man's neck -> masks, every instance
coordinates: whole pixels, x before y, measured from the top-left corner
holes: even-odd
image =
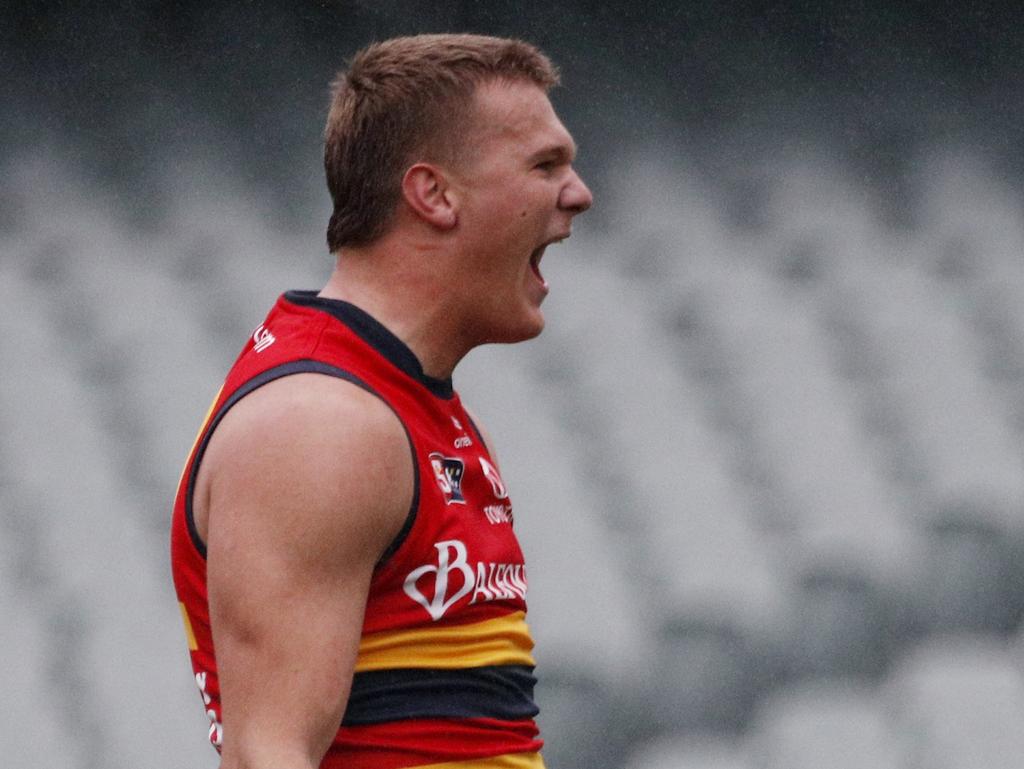
[[[399,250],[388,251],[385,243],[370,248],[345,251],[337,259],[334,271],[320,293],[322,297],[344,300],[364,310],[399,338],[416,355],[426,375],[440,379],[448,379],[458,362],[474,345],[463,337],[464,326],[445,286],[439,284],[438,272],[417,269],[416,258],[430,258],[423,254],[409,254],[407,259],[401,258]]]

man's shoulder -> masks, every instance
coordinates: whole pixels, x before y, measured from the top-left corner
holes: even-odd
[[[404,521],[412,496],[414,471],[406,433],[398,417],[378,396],[344,379],[312,373],[298,373],[272,381],[242,398],[225,416],[212,437],[203,465],[200,494],[210,503],[213,517],[247,499],[247,504],[292,511],[314,529],[317,517],[373,518],[387,530],[399,528]]]
[[[279,449],[291,448],[299,455],[330,450],[346,454],[353,450],[372,452],[387,452],[399,447],[408,454],[406,432],[393,409],[375,393],[343,378],[309,372],[300,372],[271,381],[249,394],[232,408],[217,431],[222,442],[241,442],[242,446],[273,446]]]

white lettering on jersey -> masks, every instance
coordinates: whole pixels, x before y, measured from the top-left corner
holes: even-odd
[[[505,504],[498,504],[484,506],[483,510],[488,521],[492,524],[513,523],[512,506]]]
[[[477,562],[476,584],[470,604],[475,603],[479,600],[490,601],[503,599],[508,600],[518,597],[525,600],[527,587],[522,564],[489,563]]]
[[[421,566],[408,573],[404,585],[405,593],[424,608],[436,622],[458,601],[472,592],[470,604],[500,600],[526,599],[527,583],[524,564],[520,563],[477,562],[475,568],[469,565],[467,546],[459,540],[446,540],[433,545],[438,553],[438,563]],[[423,576],[432,572],[435,576],[434,592],[430,600],[421,592],[417,584]],[[449,575],[457,570],[462,576],[462,585],[449,596]]]
[[[195,680],[203,699],[204,704],[207,706],[206,714],[210,720],[211,724],[209,732],[209,740],[214,746],[219,748],[223,742],[223,728],[217,714],[216,710],[210,707],[212,700],[206,689],[207,679],[207,673],[204,671],[195,674]]]

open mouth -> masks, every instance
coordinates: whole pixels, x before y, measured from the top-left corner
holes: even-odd
[[[539,267],[542,258],[546,249],[547,243],[534,250],[531,255],[530,260],[530,266],[533,273],[541,284],[547,287],[547,283],[542,274]]]
[[[569,237],[569,233],[552,238],[544,243],[532,252],[529,261],[531,269],[533,273],[546,290],[548,285],[540,270],[540,263],[548,246],[552,244],[557,243]]]

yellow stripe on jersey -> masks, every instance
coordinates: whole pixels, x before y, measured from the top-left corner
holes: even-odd
[[[183,602],[179,602],[179,606],[183,620],[185,632],[189,650],[194,652],[199,648],[193,630],[186,606]]]
[[[452,669],[501,665],[536,665],[531,653],[533,643],[525,619],[525,612],[517,611],[504,616],[480,622],[453,626],[429,627],[415,630],[387,631],[365,635],[360,644],[355,672],[408,668]]]
[[[507,754],[495,757],[456,762],[450,762],[425,765],[414,768],[417,769],[546,769],[539,752],[523,753]]]

